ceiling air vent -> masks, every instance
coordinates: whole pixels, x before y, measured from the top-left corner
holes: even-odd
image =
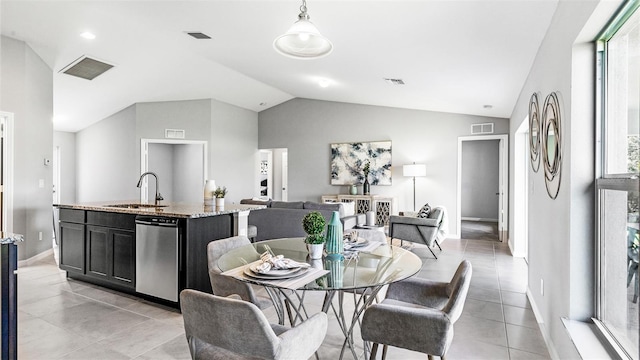
[[[494,123],[480,123],[478,124],[472,124],[471,127],[471,134],[490,134],[494,133]]]
[[[170,139],[184,139],[185,137],[185,130],[181,129],[165,129],[165,138]]]
[[[92,80],[110,69],[115,66],[83,55],[65,67],[60,72],[85,79]]]
[[[195,38],[196,39],[211,39],[211,37],[201,32],[187,32],[187,34]]]
[[[390,84],[395,85],[404,85],[405,83],[402,79],[384,78],[385,81]]]

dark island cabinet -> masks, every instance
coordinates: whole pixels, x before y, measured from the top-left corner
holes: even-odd
[[[135,289],[135,219],[136,215],[119,213],[91,211],[87,211],[86,218],[86,233],[85,237],[86,255],[86,276],[99,279],[131,289]]]
[[[67,271],[70,276],[77,275],[98,280],[102,283],[109,283],[117,285],[121,288],[135,289],[135,214],[127,214],[69,209],[62,208],[60,212],[60,268]]]
[[[133,289],[135,286],[135,231],[109,228],[101,226],[86,225],[86,275],[92,277],[119,284]]]
[[[60,268],[69,272],[69,273],[84,274],[85,265],[85,211],[72,209],[60,209],[60,230],[59,234]]]

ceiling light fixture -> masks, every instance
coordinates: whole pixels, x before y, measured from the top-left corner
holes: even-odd
[[[92,33],[87,31],[82,33],[81,32],[80,36],[85,39],[92,40],[96,38],[96,36]]]
[[[330,85],[330,81],[327,79],[320,79],[318,83],[320,87],[325,88],[329,86]]]
[[[307,12],[306,0],[303,0],[300,9],[301,13],[298,16],[298,20],[289,29],[286,33],[275,39],[273,45],[276,51],[285,56],[297,59],[315,59],[323,57],[331,53],[333,49],[333,45],[328,39],[321,35],[313,23],[309,20],[310,18]]]

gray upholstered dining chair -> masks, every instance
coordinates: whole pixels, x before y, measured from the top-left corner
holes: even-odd
[[[361,330],[363,340],[373,342],[370,360],[375,359],[378,344],[383,344],[383,360],[386,356],[387,346],[394,346],[428,354],[430,359],[434,356],[439,356],[443,359],[453,339],[454,332],[453,325],[461,315],[471,281],[472,267],[468,260],[462,261],[450,282],[438,282],[414,277],[395,283],[390,284],[385,298],[381,303],[370,306],[364,313]]]
[[[221,297],[189,289],[181,291],[180,297],[186,335],[192,359],[222,360],[247,359],[282,359],[290,360],[307,359],[315,353],[324,340],[327,329],[327,317],[325,313],[319,312],[296,326],[291,328],[275,324],[270,324],[264,314],[253,304],[248,302],[226,297]]]
[[[395,238],[405,241],[420,243],[425,244],[436,259],[438,258],[431,248],[435,244],[442,252],[442,249],[436,240],[439,230],[443,223],[444,209],[439,207],[432,209],[427,218],[422,218],[407,216],[402,216],[392,215],[389,219],[389,233],[392,240]]]
[[[265,309],[273,305],[271,298],[264,296],[258,296],[250,284],[238,280],[229,276],[222,275],[217,263],[220,257],[224,254],[239,247],[252,244],[246,236],[236,236],[229,238],[211,241],[207,246],[208,269],[211,286],[214,295],[226,297],[232,295],[237,295],[243,300],[253,303],[261,309]]]

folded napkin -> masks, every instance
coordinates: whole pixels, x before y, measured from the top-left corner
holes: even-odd
[[[261,255],[261,259],[262,263],[256,265],[256,270],[262,273],[266,273],[273,269],[278,270],[291,269],[311,266],[307,263],[302,263],[286,258],[282,255],[273,256],[270,252],[266,252]]]

